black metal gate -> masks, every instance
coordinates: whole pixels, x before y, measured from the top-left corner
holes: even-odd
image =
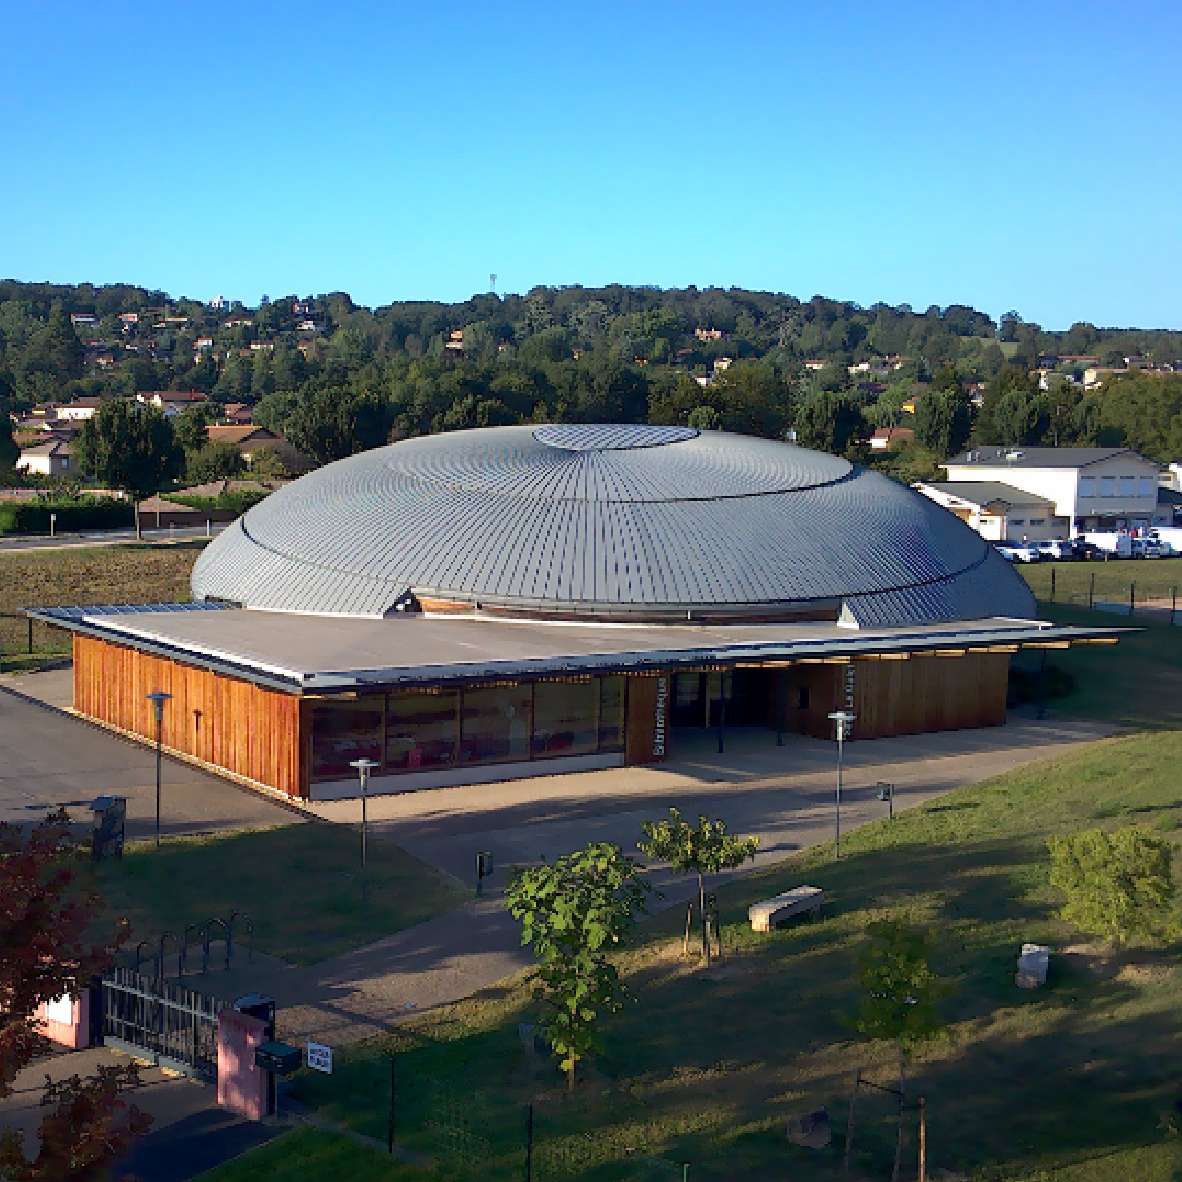
[[[217,1017],[230,1003],[163,980],[146,977],[126,968],[112,968],[102,975],[102,1032],[104,1044],[121,1049],[138,1058],[148,1058],[159,1065],[212,1081],[217,1075]]]

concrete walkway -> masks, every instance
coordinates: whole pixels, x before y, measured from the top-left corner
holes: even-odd
[[[152,750],[63,712],[72,703],[72,667],[37,673],[0,675],[0,820],[18,824],[36,823],[54,808],[65,805],[73,821],[91,823],[88,803],[103,792],[128,796],[127,838],[147,838],[155,831],[155,755]],[[303,822],[301,811],[189,764],[165,757],[162,763],[162,832],[168,836],[187,836]]]
[[[643,819],[658,818],[673,804],[692,818],[700,811],[724,818],[733,832],[761,836],[757,866],[769,865],[790,853],[834,836],[834,744],[793,737],[780,749],[766,731],[733,732],[726,755],[718,756],[713,735],[683,738],[679,761],[660,769],[631,768],[371,799],[370,818],[375,830],[431,864],[471,882],[476,851],[491,850],[499,865],[486,897],[438,919],[313,966],[300,968],[263,956],[248,964],[240,952],[229,971],[189,980],[192,986],[228,998],[257,989],[277,997],[281,1034],[292,1041],[313,1038],[336,1046],[370,1036],[413,1013],[463,998],[529,965],[529,957],[519,944],[519,927],[502,908],[500,893],[510,868],[556,858],[594,839],[612,841],[634,851]],[[882,815],[886,807],[875,799],[878,780],[894,782],[900,809],[1110,733],[1109,727],[1054,721],[1016,720],[1006,728],[851,744],[848,748],[841,824],[844,832]],[[695,892],[695,884],[656,867],[650,877],[666,897],[658,906],[680,905]],[[318,804],[313,811],[336,822],[359,820],[357,801]]]

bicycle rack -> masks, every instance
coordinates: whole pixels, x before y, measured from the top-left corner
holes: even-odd
[[[249,941],[248,948],[248,961],[253,962],[253,925],[251,919],[247,913],[236,910],[231,913],[228,926],[229,931],[232,937],[234,925],[236,919],[243,921],[246,925],[247,937]]]
[[[180,971],[179,975],[183,977],[187,969],[188,952],[190,945],[189,935],[190,931],[195,931],[200,938],[202,946],[202,975],[208,972],[208,958],[209,950],[208,937],[204,926],[197,923],[190,923],[185,926],[181,950]]]
[[[220,939],[224,941],[225,957],[224,968],[228,970],[230,966],[231,940],[230,929],[224,921],[216,917],[207,920],[205,927],[207,932],[206,945],[206,958],[208,962],[208,948],[215,940]],[[222,929],[223,935],[219,937],[212,934],[215,923]]]
[[[178,959],[178,968],[180,963],[181,951],[180,939],[172,932],[166,931],[160,936],[159,940],[157,958],[157,979],[164,979],[165,975],[164,971],[165,955],[165,943],[170,938],[175,942]]]
[[[137,975],[141,973],[142,958],[141,949],[146,945],[150,950],[152,946],[152,941],[145,939],[137,943],[135,955],[136,959],[135,964],[135,971]]]

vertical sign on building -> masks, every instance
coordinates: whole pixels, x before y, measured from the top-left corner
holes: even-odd
[[[843,710],[851,714],[855,713],[855,663],[851,660],[844,666],[843,675]],[[852,734],[852,722],[847,722],[842,724],[845,730],[845,738],[850,738]]]
[[[668,697],[669,679],[667,675],[661,674],[656,679],[657,683],[654,710],[653,739],[653,759],[662,761],[667,755],[666,733],[668,713]]]

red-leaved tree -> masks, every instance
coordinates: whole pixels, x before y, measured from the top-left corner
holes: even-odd
[[[41,1003],[88,989],[92,977],[109,964],[129,933],[125,920],[98,938],[91,931],[102,905],[97,893],[83,884],[74,866],[80,855],[71,838],[69,818],[63,810],[49,816],[29,834],[17,826],[0,823],[0,1100],[11,1095],[18,1074],[49,1047],[34,1017]],[[87,1182],[98,1177],[150,1126],[151,1118],[124,1100],[122,1094],[139,1083],[137,1066],[101,1066],[97,1075],[86,1078],[75,1076],[54,1083],[47,1077],[41,1104],[50,1109],[39,1128],[39,1150],[35,1159],[26,1158],[20,1133],[11,1129],[0,1134],[0,1177],[10,1182]]]

